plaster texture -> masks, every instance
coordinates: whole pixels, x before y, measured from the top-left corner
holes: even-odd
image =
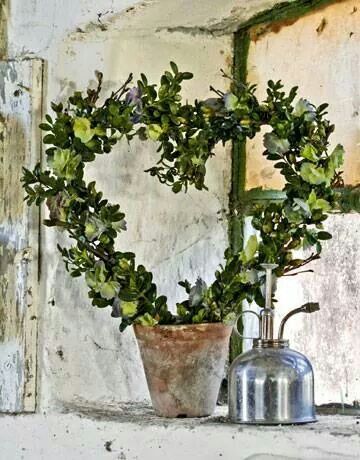
[[[273,0],[236,1],[226,0],[220,3],[208,0],[179,2],[170,0],[136,2],[132,0],[80,0],[76,1],[12,0],[10,8],[7,2],[2,2],[1,35],[7,38],[8,46],[4,53],[9,59],[40,58],[45,60],[43,102],[44,112],[49,111],[50,101],[63,99],[74,91],[94,83],[94,69],[101,70],[105,74],[104,91],[110,91],[125,79],[131,70],[136,76],[142,70],[155,82],[170,60],[175,60],[183,70],[194,71],[195,79],[184,86],[184,94],[190,99],[207,97],[209,84],[225,89],[227,83],[221,77],[219,68],[229,69],[232,62],[232,33],[242,23],[261,11],[280,3]],[[227,225],[223,209],[227,208],[230,183],[230,150],[219,148],[216,158],[210,160],[207,181],[210,191],[176,195],[142,172],[155,161],[155,145],[133,142],[130,146],[123,144],[88,168],[88,177],[97,179],[98,185],[111,200],[120,202],[127,216],[129,230],[119,241],[120,247],[136,251],[139,261],[153,271],[160,291],[168,296],[171,305],[182,298],[181,290],[176,285],[177,280],[187,277],[193,282],[198,275],[210,282],[227,244]],[[110,318],[109,312],[91,308],[84,283],[72,280],[67,274],[55,249],[57,241],[64,242],[63,236],[52,229],[42,228],[38,350],[38,409],[52,410],[76,406],[79,401],[104,402],[149,399],[138,350],[131,329],[119,335],[117,321]],[[251,60],[255,44],[263,63],[253,79],[263,86],[265,80],[276,74],[272,66],[277,68],[289,84],[307,81],[301,87],[301,94],[317,95],[320,91],[313,74],[307,79],[306,66],[302,73],[295,68],[293,59],[281,63],[286,48],[298,45],[290,54],[303,56],[302,49],[310,49],[315,45],[312,41],[302,44],[297,22],[294,26],[295,35],[270,34],[283,41],[274,47],[280,60],[267,53],[272,46],[268,40],[262,48],[263,40],[253,43],[250,52]],[[314,340],[310,357],[322,346],[327,348],[333,339],[328,337],[333,321],[331,315],[320,334],[313,324],[308,326]],[[329,99],[328,94],[343,94],[358,101],[354,82],[339,79],[337,88],[329,87],[323,98]],[[343,348],[342,336],[338,335],[338,347],[342,350],[336,358],[336,372],[340,372],[344,356],[353,356],[350,342]],[[97,428],[83,427],[81,419],[77,427],[84,444],[92,442],[92,434]],[[291,295],[296,306],[301,300],[300,288],[284,292],[284,299]],[[31,439],[31,423],[57,423],[35,418],[16,418],[27,422]],[[325,366],[318,381],[321,389],[327,387],[328,379]],[[343,47],[345,55],[359,37],[355,33]],[[348,237],[350,254],[355,257],[357,248],[351,233]],[[330,391],[321,400],[338,399],[339,391]],[[357,61],[347,68],[356,81]],[[346,135],[348,125],[340,121],[340,135]],[[336,388],[337,373],[333,372],[331,388]],[[355,355],[348,366],[359,366]],[[342,245],[336,252],[339,261],[343,250]],[[149,434],[148,443],[157,437]],[[331,278],[333,287],[339,278]],[[336,297],[328,294],[328,303]],[[345,292],[346,281],[344,277],[342,287]],[[324,54],[324,48],[319,48],[319,53]],[[349,398],[358,391],[351,391]],[[336,121],[336,113],[330,116]],[[356,297],[348,297],[352,303]]]
[[[287,91],[294,86],[299,86],[298,97],[303,97],[318,105],[329,102],[328,117],[337,128],[331,137],[331,147],[335,147],[337,143],[343,144],[346,152],[346,159],[344,169],[344,179],[346,184],[358,184],[360,179],[360,94],[358,82],[360,75],[360,57],[359,53],[360,35],[360,9],[358,0],[346,0],[330,5],[296,20],[268,26],[258,26],[252,30],[248,61],[248,80],[258,85],[258,93],[262,98],[266,97],[266,85],[268,80],[282,81]],[[263,158],[262,136],[257,135],[253,140],[248,142],[247,169],[247,188],[260,187],[279,189],[283,184],[283,179],[278,170],[273,168],[272,162]]]
[[[42,57],[45,61],[44,84],[44,112],[50,111],[50,101],[65,99],[76,89],[83,89],[94,82],[94,70],[101,70],[105,75],[104,94],[116,88],[133,71],[136,77],[143,71],[155,83],[171,59],[175,60],[181,69],[190,70],[195,74],[194,80],[184,85],[184,96],[190,99],[207,97],[209,84],[225,89],[228,83],[221,77],[220,68],[228,70],[231,63],[232,35],[214,38],[209,34],[190,35],[178,32],[156,31],[160,24],[157,11],[152,15],[146,11],[159,7],[158,2],[133,3],[124,1],[115,5],[110,1],[90,2],[30,2],[25,5],[21,1],[14,0],[8,13],[8,56],[12,58],[29,57]],[[206,193],[192,190],[187,194],[176,195],[142,171],[156,162],[156,144],[133,142],[130,147],[125,143],[120,145],[108,156],[98,158],[96,164],[89,165],[88,178],[97,180],[98,186],[110,200],[120,203],[127,216],[128,232],[119,239],[119,247],[136,252],[138,263],[143,263],[154,273],[159,292],[168,295],[170,307],[185,297],[176,282],[185,277],[194,282],[198,275],[210,282],[227,246],[227,227],[224,211],[227,207],[230,178],[230,149],[219,148],[216,157],[209,166],[207,181],[210,191]],[[72,280],[65,271],[56,249],[56,242],[65,243],[63,235],[51,229],[41,228],[41,264],[38,357],[39,368],[38,403],[39,408],[61,408],[63,404],[82,399],[92,401],[119,401],[149,399],[141,362],[135,340],[131,328],[120,336],[117,321],[110,318],[110,311],[100,311],[90,306],[84,281]],[[173,17],[170,4],[161,3],[168,17]]]
[[[222,210],[226,208],[229,186],[230,150],[218,149],[216,157],[209,166],[207,180],[210,192],[199,192],[191,190],[186,194],[175,195],[143,171],[156,162],[156,144],[135,141],[129,145],[123,143],[108,156],[99,157],[88,169],[88,178],[97,180],[98,186],[111,201],[120,203],[127,216],[128,231],[119,237],[119,248],[136,252],[138,262],[143,264],[152,271],[160,292],[168,296],[170,308],[184,298],[183,290],[176,283],[185,277],[194,282],[199,275],[209,282],[222,258],[227,242],[227,227]],[[43,376],[41,390],[44,406],[61,405],[61,401],[80,397],[92,400],[138,400],[148,396],[140,359],[131,329],[121,336],[118,331],[119,322],[110,318],[110,311],[99,311],[90,306],[84,283],[70,279],[54,249],[59,236],[52,230],[43,229],[44,281],[42,288],[44,305],[50,301],[50,306],[43,309]],[[71,37],[58,52],[56,88],[49,87],[54,97],[60,92],[58,100],[67,96],[75,88],[86,87],[95,69],[102,70],[106,76],[105,91],[113,90],[132,71],[137,75],[142,71],[148,75],[149,80],[157,81],[171,59],[176,61],[181,69],[192,69],[196,78],[183,88],[190,101],[196,96],[205,98],[211,81],[223,88],[226,83],[220,76],[219,68],[226,68],[231,38],[221,38],[214,40],[202,36],[195,42],[192,38],[167,33],[162,37],[152,36],[142,40],[116,35],[98,37],[95,32],[89,36],[77,38]],[[195,62],[192,52],[195,43],[201,51]],[[63,351],[62,360],[57,354],[58,348]],[[71,378],[71,386],[65,385]]]
[[[348,184],[360,183],[360,96],[358,82],[360,71],[359,41],[360,37],[360,11],[358,1],[346,0],[329,6],[297,20],[271,27],[259,27],[252,30],[252,40],[250,45],[248,67],[248,80],[258,84],[259,93],[265,97],[266,81],[282,79],[286,89],[299,85],[299,97],[304,96],[316,104],[329,102],[329,118],[337,127],[331,138],[331,147],[341,142],[345,148],[344,180]],[[330,216],[325,226],[334,236],[332,240],[324,242],[322,258],[308,266],[314,273],[282,278],[277,286],[279,303],[276,310],[278,320],[289,310],[309,301],[320,301],[321,311],[312,315],[298,315],[289,321],[284,335],[291,340],[291,346],[309,357],[314,367],[315,377],[315,397],[318,404],[333,401],[351,403],[360,399],[360,382],[359,377],[360,357],[357,351],[360,344],[357,326],[360,319],[359,305],[360,291],[360,214]],[[247,147],[247,188],[258,187],[280,189],[283,184],[282,177],[263,156],[262,136],[258,135]],[[255,332],[255,327],[250,319],[249,328]]]
[[[291,309],[310,301],[318,301],[321,307],[320,311],[310,315],[303,314],[291,319],[286,327],[285,336],[290,339],[293,348],[305,354],[310,360],[314,368],[315,378],[315,399],[317,404],[336,402],[351,404],[360,400],[360,357],[358,351],[360,343],[357,325],[360,317],[359,307],[360,287],[360,215],[355,214],[330,216],[325,227],[333,235],[333,239],[324,243],[322,258],[308,266],[315,272],[280,279],[278,290],[279,308],[277,312],[279,318]]]
[[[186,458],[193,460],[275,460],[354,460],[360,458],[360,424],[356,417],[348,416],[320,416],[318,423],[299,426],[283,427],[279,426],[261,427],[226,424],[226,408],[220,408],[215,416],[202,419],[181,419],[168,421],[154,416],[152,411],[147,407],[135,405],[127,406],[72,407],[73,414],[40,414],[24,416],[0,416],[1,458],[16,460],[64,460],[107,460],[176,460]]]

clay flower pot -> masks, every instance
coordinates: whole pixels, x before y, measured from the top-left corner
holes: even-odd
[[[193,325],[161,326],[149,327],[134,325],[134,329],[141,355],[153,406],[156,413],[161,416],[168,417],[199,417],[211,415],[214,411],[228,353],[228,348],[232,327],[221,323],[205,323]]]

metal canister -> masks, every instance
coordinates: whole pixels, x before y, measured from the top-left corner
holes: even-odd
[[[256,315],[259,320],[259,337],[253,339],[253,348],[237,357],[233,362],[229,371],[229,417],[231,422],[249,424],[295,424],[312,422],[316,421],[314,401],[314,380],[313,371],[310,361],[302,354],[289,348],[289,341],[283,338],[284,325],[291,316],[301,312],[310,313],[319,309],[319,305],[315,303],[308,303],[292,311],[285,316],[281,323],[277,340],[273,336],[273,317],[271,313],[271,290],[267,289],[266,307],[258,314],[251,311],[245,311]],[[267,287],[271,281],[267,275]]]
[[[229,373],[229,416],[231,421],[236,423],[259,424],[285,424],[304,423],[316,421],[314,406],[314,382],[312,366],[307,358],[300,353],[289,348],[288,341],[284,340],[274,340],[270,343],[255,341],[254,348],[238,356],[232,363]]]

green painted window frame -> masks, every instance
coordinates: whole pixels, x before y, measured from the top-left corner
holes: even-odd
[[[284,199],[284,193],[278,190],[268,190],[254,189],[246,190],[246,140],[241,142],[234,142],[232,150],[231,187],[229,199],[229,238],[230,246],[233,252],[237,252],[243,248],[244,238],[244,225],[245,213],[241,212],[242,204],[245,203],[250,204],[259,201],[266,201],[271,200],[276,201]],[[265,26],[274,23],[298,19],[309,13],[314,12],[328,5],[338,3],[338,0],[301,0],[297,1],[289,1],[277,4],[273,8],[259,13],[241,25],[234,35],[233,56],[233,74],[235,79],[245,82],[247,81],[247,74],[248,56],[251,39],[251,32],[254,27],[261,25]],[[233,336],[231,340],[230,351],[230,362],[242,352],[242,342],[237,336]],[[350,207],[351,211],[355,211]]]

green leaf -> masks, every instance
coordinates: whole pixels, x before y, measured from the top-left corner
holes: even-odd
[[[99,219],[94,216],[90,216],[87,220],[85,224],[85,234],[86,238],[90,241],[92,241],[101,235],[104,230],[106,229],[106,225]]]
[[[286,139],[281,139],[274,133],[267,133],[264,135],[264,139],[263,143],[266,150],[272,154],[279,154],[281,155],[287,152],[290,148],[290,144],[288,140]]]
[[[302,149],[300,153],[301,156],[313,162],[317,162],[318,160],[317,151],[315,147],[311,144],[306,144]]]
[[[181,75],[183,80],[189,80],[193,78],[193,73],[189,72],[182,72]]]
[[[44,123],[40,123],[39,126],[40,129],[44,131],[50,131],[52,130],[52,126],[51,126],[48,124]]]
[[[182,304],[177,303],[177,312],[178,316],[183,317],[183,318],[187,316],[189,313],[189,312],[186,307]]]
[[[299,117],[304,115],[304,119],[307,121],[312,121],[315,119],[316,115],[316,111],[314,106],[310,102],[305,99],[301,98],[297,103],[295,106],[294,111],[293,113],[295,117]]]
[[[155,141],[157,141],[162,133],[163,131],[161,126],[157,124],[150,124],[147,129],[147,134],[149,138]]]
[[[86,271],[85,278],[86,282],[89,287],[96,290],[97,284],[98,286],[98,281],[96,277],[95,272],[88,271],[87,273]]]
[[[198,324],[203,322],[205,317],[205,309],[200,309],[197,313],[197,314],[192,317],[192,321],[194,324]]]
[[[53,171],[56,176],[70,180],[75,179],[76,175],[76,171],[81,162],[81,156],[74,153],[68,149],[63,150],[57,149],[55,151],[52,159],[49,159],[49,164]]]
[[[294,198],[294,202],[304,211],[306,215],[311,215],[310,207],[309,207],[308,203],[307,203],[301,199],[297,198]]]
[[[342,145],[338,144],[333,151],[329,157],[329,161],[328,166],[332,171],[334,171],[343,165],[344,161],[344,149]]]
[[[179,181],[175,182],[172,186],[172,191],[175,193],[179,193],[181,191],[182,187],[182,183]]]
[[[116,222],[113,222],[111,225],[112,227],[116,232],[125,231],[127,230],[127,224],[125,220],[126,219],[122,219]]]
[[[283,212],[287,219],[288,219],[290,223],[295,224],[300,224],[302,221],[303,223],[303,217],[302,213],[298,210],[294,210],[291,206],[287,205],[286,207],[285,205]]]
[[[99,261],[97,262],[96,262],[94,271],[87,271],[85,275],[85,279],[87,284],[90,288],[95,290],[95,292],[100,292],[101,287],[104,283],[106,278],[105,267],[105,265],[103,261]]]
[[[170,66],[174,74],[177,75],[179,71],[178,72],[178,67],[175,62],[171,61],[170,64]]]
[[[315,190],[312,190],[310,194],[309,195],[307,202],[309,206],[310,210],[314,209],[314,206],[317,200],[317,198]]]
[[[120,289],[120,285],[118,282],[114,281],[107,281],[109,282],[102,283],[102,284],[99,291],[101,296],[106,299],[109,300],[113,298],[118,294]]]
[[[126,317],[130,317],[134,316],[137,312],[137,302],[135,302],[121,301],[120,306],[121,304],[121,315]]]
[[[234,111],[238,106],[238,101],[239,103],[238,97],[234,94],[230,92],[224,95],[224,102],[226,109],[230,111]]]
[[[91,130],[90,120],[86,118],[82,117],[79,117],[74,119],[74,124],[73,126],[75,138],[76,137],[80,139],[82,143],[86,144],[88,142],[93,138],[94,134],[94,130],[92,128]]]
[[[319,209],[325,212],[329,212],[332,208],[330,204],[327,200],[323,199],[322,198],[318,199],[314,190],[312,190],[307,201],[308,204],[311,211],[315,210],[319,210]]]
[[[317,185],[328,182],[326,177],[324,168],[320,167],[316,167],[315,165],[311,163],[306,162],[304,163],[303,163],[300,170],[300,174],[304,181],[314,185]]]
[[[229,312],[223,319],[223,323],[227,325],[234,325],[237,317],[235,312]]]
[[[258,243],[256,235],[251,235],[249,238],[243,251],[244,258],[244,262],[248,262],[252,260],[253,259],[258,248]]]
[[[137,318],[135,322],[143,326],[147,326],[152,327],[158,324],[158,322],[159,321],[155,320],[148,312],[143,315]]]
[[[317,235],[318,239],[321,240],[328,240],[332,238],[332,235],[329,233],[325,231],[320,231]]]
[[[54,144],[56,141],[56,137],[52,134],[48,134],[44,136],[43,141],[46,144]]]

